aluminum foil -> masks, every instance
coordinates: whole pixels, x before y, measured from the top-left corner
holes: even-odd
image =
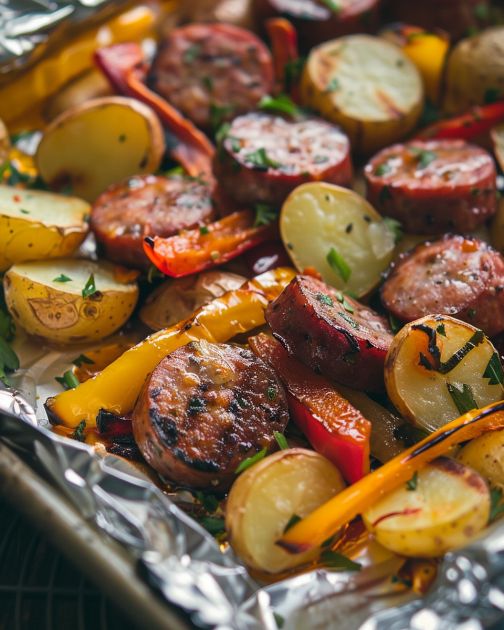
[[[57,39],[62,35],[61,30],[74,28],[102,18],[105,12],[114,12],[128,3],[124,0],[0,0],[0,72],[4,73],[25,65],[36,57],[52,39]]]
[[[490,627],[504,617],[504,525],[497,524],[466,549],[448,554],[443,563],[436,582],[428,595],[422,599],[414,599],[409,592],[399,592],[389,577],[400,569],[404,560],[381,549],[358,560],[365,566],[359,573],[332,572],[320,569],[265,586],[254,581],[229,549],[223,552],[215,540],[156,487],[123,460],[110,455],[102,457],[90,446],[58,436],[45,427],[31,406],[19,392],[3,388],[0,392],[0,438],[41,475],[65,495],[86,520],[94,522],[97,528],[123,545],[138,564],[140,575],[172,605],[185,611],[197,627],[224,630],[274,630],[282,626],[295,629],[396,630],[477,630]],[[35,380],[29,372],[20,374],[20,382],[29,390]]]

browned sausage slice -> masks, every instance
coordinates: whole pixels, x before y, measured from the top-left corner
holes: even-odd
[[[281,383],[272,369],[249,350],[238,346],[210,343],[201,341],[179,348],[162,360],[146,381],[133,412],[133,430],[135,439],[147,462],[162,475],[182,486],[227,488],[233,480],[235,470],[242,460],[255,454],[265,448],[269,451],[274,449],[275,443],[274,431],[283,432],[289,418],[285,393]]]
[[[384,362],[392,337],[387,321],[369,308],[346,296],[313,277],[296,276],[277,299],[268,306],[266,318],[274,334],[291,354],[318,373],[353,388],[374,391],[382,391],[384,383]]]
[[[130,266],[144,268],[149,266],[149,262],[143,250],[143,237],[149,234],[167,237],[176,234],[179,230],[189,228],[210,221],[214,216],[210,187],[201,180],[182,176],[165,177],[149,175],[131,177],[127,181],[110,186],[94,203],[91,214],[91,228],[105,257],[111,261]]]
[[[172,31],[164,41],[152,65],[149,81],[151,87],[197,125],[207,130],[211,129],[239,114],[253,110],[264,95],[271,92],[273,84],[273,67],[269,50],[254,34],[244,29],[228,24],[191,24]]]
[[[265,113],[251,113],[234,119],[214,160],[214,173],[224,191],[239,204],[267,203],[275,205],[281,204],[292,190],[302,183],[320,180],[344,186],[350,185],[352,176],[349,139],[338,128],[323,120],[314,118],[293,120]]]
[[[454,236],[448,236],[441,240],[418,245],[413,251],[402,256],[400,260],[392,266],[391,271],[381,290],[381,298],[384,305],[395,317],[404,322],[409,322],[429,314],[446,314],[465,321],[481,329],[489,336],[497,335],[504,330],[504,257],[485,243],[477,239]]]
[[[408,233],[429,234],[453,231],[464,233],[475,229],[496,212],[496,172],[494,162],[489,153],[482,148],[456,140],[433,141],[415,141],[408,144],[398,144],[382,150],[366,166],[367,197],[372,204],[384,214],[399,220]]]
[[[270,17],[281,16],[286,18],[293,23],[298,33],[299,43],[303,50],[307,50],[315,45],[328,40],[353,33],[371,32],[377,29],[378,21],[380,0],[328,0],[257,0],[254,4],[256,14],[260,22]]]

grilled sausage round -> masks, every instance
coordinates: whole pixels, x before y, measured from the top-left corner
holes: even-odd
[[[150,234],[167,237],[176,234],[179,230],[189,228],[210,221],[214,214],[211,198],[210,186],[199,180],[182,176],[164,177],[149,175],[131,177],[125,182],[112,185],[94,203],[91,213],[91,228],[104,255],[109,260],[126,265],[141,268],[149,267],[149,261],[143,250],[143,237]]]
[[[254,5],[259,24],[269,17],[280,16],[287,18],[295,27],[298,34],[299,45],[305,51],[322,42],[353,33],[374,32],[378,26],[379,8],[380,0],[336,0],[332,9],[329,2],[321,0],[257,0]]]
[[[318,373],[353,388],[380,392],[384,386],[384,360],[393,337],[386,320],[369,308],[333,289],[317,279],[307,276],[296,276],[266,311],[266,318],[275,336],[291,354]]]
[[[299,120],[289,120],[279,116],[263,113],[252,113],[234,119],[220,149],[214,158],[214,173],[224,191],[239,204],[267,203],[275,205],[281,204],[292,190],[303,183],[320,180],[349,187],[352,177],[349,140],[338,128],[323,120],[314,118]]]
[[[477,239],[449,235],[441,240],[418,245],[412,252],[405,254],[392,267],[390,273],[381,290],[382,303],[395,317],[404,322],[412,321],[429,314],[447,314],[467,322],[481,329],[489,336],[497,335],[504,330],[504,257],[485,243]]]
[[[289,418],[285,392],[281,383],[272,369],[249,350],[238,346],[202,342],[193,342],[178,349],[163,359],[147,379],[133,412],[133,429],[135,440],[148,463],[164,476],[182,486],[228,488],[234,478],[236,469],[240,462],[265,448],[270,451],[275,449],[274,431],[283,432]]]
[[[400,221],[407,232],[422,234],[431,234],[452,231],[463,233],[474,230],[496,212],[496,172],[494,162],[489,153],[483,149],[457,140],[415,142],[407,144],[398,144],[387,148],[377,154],[365,168],[368,200],[381,212]]]
[[[239,114],[253,110],[264,95],[271,92],[273,84],[273,67],[269,50],[254,34],[244,29],[228,24],[191,24],[172,31],[164,41],[152,65],[149,80],[149,85],[197,125],[206,130],[214,130],[221,123]]]

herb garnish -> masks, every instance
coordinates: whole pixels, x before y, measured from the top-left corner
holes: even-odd
[[[385,162],[379,165],[378,165],[374,171],[374,175],[379,176],[383,176],[391,172],[392,168],[388,162]]]
[[[199,232],[201,236],[204,236],[209,234],[209,228],[205,225],[199,227]]]
[[[268,225],[277,219],[277,214],[275,210],[267,204],[259,203],[255,205],[255,216],[254,227],[258,227],[264,225]]]
[[[269,168],[275,169],[279,168],[281,164],[269,158],[264,148],[260,148],[253,152],[248,154],[245,159],[246,162],[251,164],[255,167],[261,169],[267,170]]]
[[[387,228],[394,236],[394,241],[396,245],[401,239],[402,239],[404,235],[402,227],[402,224],[398,221],[390,217],[384,217],[383,222]]]
[[[320,559],[324,566],[333,570],[348,571],[358,571],[362,568],[360,563],[354,562],[349,558],[335,551],[327,550],[322,552]]]
[[[319,293],[316,295],[316,299],[321,303],[327,306],[334,306],[334,303],[330,296],[329,296],[325,294]]]
[[[79,381],[75,375],[71,370],[64,371],[63,377],[55,377],[55,379],[65,390],[69,390],[74,388],[79,385]]]
[[[348,281],[351,275],[351,268],[341,255],[338,253],[334,247],[331,247],[326,257],[327,262],[332,269],[340,275],[344,282]]]
[[[306,57],[299,57],[299,58],[289,61],[285,64],[284,73],[284,79],[286,91],[289,92],[294,85],[298,82],[301,76],[306,61]]]
[[[278,393],[277,388],[273,386],[269,386],[267,389],[267,395],[268,399],[272,401],[276,399]]]
[[[403,328],[403,324],[391,313],[389,313],[389,321],[390,327],[393,333],[396,334]]]
[[[504,511],[504,503],[502,503],[502,491],[497,488],[492,488],[490,492],[491,505],[490,509],[489,522],[490,523],[497,519]]]
[[[205,516],[200,519],[200,523],[211,535],[216,536],[225,532],[225,523],[222,517],[209,516]]]
[[[341,6],[334,1],[336,0],[321,0],[323,4],[324,4],[331,10],[336,13],[340,12],[341,10]]]
[[[199,56],[201,52],[201,46],[197,44],[192,44],[194,45],[189,46],[183,54],[182,58],[185,63],[191,63],[195,61]]]
[[[85,298],[91,297],[93,295],[97,292],[94,275],[95,274],[91,273],[82,290],[82,296]]]
[[[80,354],[77,358],[75,358],[72,362],[75,366],[80,367],[84,364],[88,364],[90,365],[95,364],[95,361],[94,361],[85,355],[84,354]]]
[[[285,620],[283,616],[278,613],[274,612],[273,611],[273,616],[278,629],[282,629],[285,623]]]
[[[475,400],[471,387],[466,384],[462,384],[462,389],[456,384],[447,383],[446,386],[451,397],[460,414],[464,414],[473,409],[477,409],[478,405]]]
[[[222,105],[222,106],[211,102],[209,110],[210,125],[213,131],[217,131],[226,118],[233,112],[235,108],[233,104]]]
[[[494,352],[487,365],[483,374],[483,378],[489,378],[489,385],[504,384],[504,373],[500,359],[498,353]]]
[[[237,475],[246,470],[263,459],[267,453],[267,448],[265,447],[254,455],[243,460],[234,471]]]
[[[416,158],[418,168],[423,170],[433,162],[438,157],[435,152],[417,147],[413,146],[409,148],[410,151]]]
[[[85,438],[84,431],[86,427],[86,422],[85,420],[81,420],[75,429],[71,436],[74,439],[83,442],[85,441]]]
[[[281,432],[275,431],[274,434],[275,439],[277,443],[281,450],[285,450],[290,448],[287,441],[285,437]]]
[[[60,274],[60,275],[54,278],[53,281],[54,282],[65,283],[73,280],[65,274]]]
[[[284,528],[283,532],[284,534],[295,525],[302,520],[302,519],[303,518],[296,514],[293,514],[290,518],[285,527]]]
[[[156,278],[157,279],[163,278],[166,276],[154,265],[150,265],[150,266],[147,273],[147,283],[152,284]]]
[[[338,302],[342,304],[343,308],[349,313],[353,313],[356,311],[355,310],[352,306],[346,299],[345,295],[341,292],[337,292],[336,295]]]
[[[446,332],[444,323],[439,325],[436,328],[437,333],[441,335],[442,336],[446,337]]]
[[[355,329],[359,329],[359,325],[355,320],[345,313],[343,312],[338,312],[337,314]]]
[[[441,362],[441,354],[439,349],[436,344],[436,332],[432,327],[421,324],[411,326],[413,330],[418,330],[423,332],[428,336],[429,340],[428,347],[429,353],[433,360],[433,364],[421,351],[419,355],[419,365],[423,366],[426,370],[436,371],[441,374],[447,374],[457,366],[467,354],[484,341],[484,333],[480,330],[476,330],[469,340],[445,362]]]
[[[411,479],[406,482],[406,490],[409,491],[414,491],[417,489],[418,479],[418,475],[417,471],[415,471]]]
[[[291,116],[298,116],[300,113],[300,109],[287,94],[280,94],[275,97],[268,95],[263,96],[258,106],[261,110],[272,112],[279,112]]]
[[[325,91],[326,93],[330,93],[338,90],[341,88],[341,84],[339,80],[335,77],[333,77],[325,87]]]
[[[195,491],[194,495],[202,505],[204,509],[208,512],[212,513],[216,511],[219,506],[219,501],[214,495],[205,493],[201,491]]]

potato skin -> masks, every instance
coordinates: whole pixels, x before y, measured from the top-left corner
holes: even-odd
[[[504,431],[494,431],[496,432],[487,433],[473,440],[464,446],[458,454],[457,459],[478,472],[494,486],[504,491]]]

